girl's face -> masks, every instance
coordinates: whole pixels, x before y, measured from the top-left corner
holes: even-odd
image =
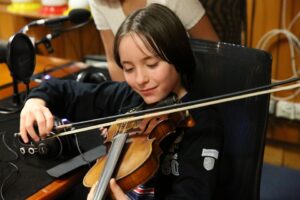
[[[163,60],[159,57],[155,55],[150,51],[146,47],[139,36],[136,34],[127,34],[120,39],[119,52],[121,61],[126,82],[142,97],[147,104],[150,104],[158,102],[165,98],[172,92],[176,93],[180,97],[184,96],[186,91],[182,85],[180,77],[174,66]]]

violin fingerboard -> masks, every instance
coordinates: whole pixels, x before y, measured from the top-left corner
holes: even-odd
[[[107,155],[107,160],[105,164],[104,168],[100,177],[97,185],[95,194],[93,199],[96,200],[101,200],[105,197],[110,179],[111,179],[115,170],[115,168],[119,160],[121,154],[128,135],[129,134],[123,133],[118,133],[114,138],[112,142],[111,146]]]

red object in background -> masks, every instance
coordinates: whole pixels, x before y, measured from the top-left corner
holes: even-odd
[[[43,15],[62,15],[64,12],[65,11],[68,9],[68,5],[54,6],[47,6],[43,5],[41,8],[40,13]]]

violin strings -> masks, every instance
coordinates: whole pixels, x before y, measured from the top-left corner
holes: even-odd
[[[123,122],[123,128],[121,133],[126,133],[127,131],[127,127],[129,122],[125,122],[124,124]]]
[[[214,105],[228,102],[247,98],[271,93],[276,92],[298,88],[300,87],[300,83],[297,83],[292,85],[284,86],[277,88],[266,90],[255,92],[248,94],[246,94],[230,97],[219,99],[212,101],[194,104],[177,108],[173,109],[165,110],[138,116],[133,116],[133,117],[118,119],[120,120],[105,123],[94,125],[87,127],[82,128],[74,129],[70,131],[59,133],[55,135],[49,137],[46,139],[50,139],[54,137],[58,137],[72,134],[84,132],[95,129],[107,127],[113,125],[118,124],[135,121],[147,118],[151,118],[163,115],[179,112],[198,108]]]

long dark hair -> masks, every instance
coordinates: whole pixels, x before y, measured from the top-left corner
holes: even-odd
[[[122,68],[122,65],[120,61],[119,48],[119,44],[123,35],[136,33],[142,40],[147,48],[162,59],[175,66],[176,70],[180,74],[183,86],[188,90],[190,87],[195,67],[195,62],[186,31],[180,20],[175,13],[165,6],[158,4],[150,4],[149,6],[136,11],[127,17],[118,30],[115,37],[114,48],[114,55],[116,63]]]

